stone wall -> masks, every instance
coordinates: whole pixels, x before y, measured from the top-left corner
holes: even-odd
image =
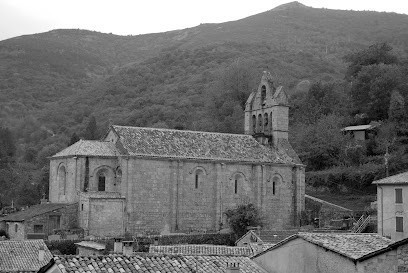
[[[400,246],[397,250],[397,256],[396,254],[397,262],[397,271],[395,272],[401,273],[405,272],[404,273],[408,272],[408,245],[402,245],[404,246]]]

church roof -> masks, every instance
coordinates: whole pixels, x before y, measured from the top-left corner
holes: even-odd
[[[59,152],[52,157],[76,156],[115,156],[119,155],[114,143],[105,141],[89,140],[79,140],[79,141]]]
[[[151,128],[120,126],[113,125],[112,127],[118,136],[121,144],[128,155],[149,156],[154,157],[212,160],[244,162],[252,162],[275,163],[287,164],[300,163],[297,158],[293,158],[284,148],[278,150],[274,148],[265,146],[258,143],[251,135],[218,133],[180,130],[175,130]]]
[[[19,222],[21,222],[32,218],[36,216],[40,215],[69,206],[70,205],[72,205],[68,203],[49,203],[45,204],[37,204],[20,211],[12,213],[3,217],[0,217],[0,221]]]

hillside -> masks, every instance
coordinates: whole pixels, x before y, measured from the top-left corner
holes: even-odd
[[[408,47],[408,15],[362,11],[347,11],[310,8],[295,1],[240,20],[216,24],[203,24],[187,29],[151,34],[132,36],[121,36],[85,30],[55,30],[41,34],[27,35],[0,41],[0,125],[10,129],[17,145],[17,157],[20,162],[26,160],[28,149],[35,160],[33,170],[41,169],[46,162],[45,157],[67,145],[70,137],[73,133],[83,136],[90,117],[95,115],[101,136],[109,123],[127,125],[165,127],[181,127],[196,130],[242,133],[243,127],[242,98],[248,95],[255,87],[262,70],[269,69],[276,79],[276,84],[283,84],[291,94],[296,92],[298,84],[301,80],[331,82],[342,80],[347,66],[342,59],[345,54],[378,42],[389,42],[397,52],[405,57]],[[233,98],[234,92],[224,92],[235,79],[234,71],[241,68],[246,74],[249,67],[252,72],[245,76],[249,81],[240,84],[245,91]]]

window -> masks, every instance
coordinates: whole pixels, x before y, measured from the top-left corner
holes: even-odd
[[[238,194],[239,192],[240,186],[242,190],[242,186],[244,182],[244,178],[242,174],[235,174],[234,179],[234,194]]]
[[[258,129],[259,133],[262,129],[262,116],[260,113],[258,116],[258,127],[259,125]]]
[[[85,210],[84,209],[84,204],[81,204],[81,211]]]
[[[198,169],[197,171],[196,169],[195,176],[195,189],[198,189],[200,184],[201,184],[202,180],[202,178],[204,174],[202,170]]]
[[[266,87],[264,84],[261,88],[261,99],[262,103],[264,103],[266,98]]]
[[[66,193],[66,170],[64,166],[63,165],[59,167],[58,172],[58,180],[59,184],[60,194],[65,195]]]
[[[396,217],[396,232],[403,232],[403,217]]]
[[[18,224],[15,224],[15,232],[18,232]]]
[[[276,177],[273,177],[272,184],[272,194],[275,195],[277,191],[276,190],[277,187],[279,183],[280,179],[278,176],[274,176]]]
[[[44,233],[44,230],[43,225],[34,225],[34,233]]]
[[[252,122],[253,132],[257,131],[256,130],[256,117],[254,114],[252,117]]]
[[[403,203],[402,190],[403,189],[395,189],[395,203]]]
[[[234,193],[237,194],[238,192],[238,180],[239,179],[235,178],[234,187]]]
[[[264,115],[264,127],[267,128],[268,124],[268,115],[266,112]]]
[[[49,221],[48,226],[50,231],[54,230],[55,229],[60,229],[60,217],[62,216],[58,215],[50,215],[49,217]]]
[[[105,186],[106,178],[104,174],[102,172],[100,175],[99,173],[98,180],[98,191],[105,191]]]

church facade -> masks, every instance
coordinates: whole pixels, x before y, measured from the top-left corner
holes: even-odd
[[[230,134],[122,126],[112,125],[102,141],[81,140],[51,157],[50,168],[50,190],[49,198],[52,203],[78,203],[78,223],[88,234],[100,236],[118,236],[127,232],[133,234],[148,232],[158,233],[196,231],[217,231],[226,226],[225,211],[243,203],[253,203],[260,209],[264,217],[265,227],[280,229],[297,225],[301,212],[304,208],[304,167],[288,142],[288,108],[287,97],[282,87],[275,88],[269,73],[264,72],[258,89],[251,94],[246,104],[245,115],[245,134]]]

